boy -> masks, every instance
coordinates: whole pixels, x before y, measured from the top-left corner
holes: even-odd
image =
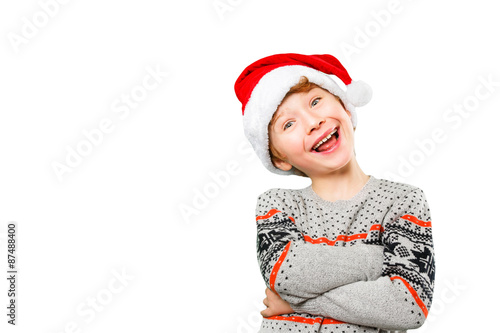
[[[365,105],[371,98],[371,89],[361,81],[353,82],[345,69],[335,57],[328,55],[277,54],[256,61],[244,70],[235,83],[235,92],[243,107],[244,132],[266,168],[275,173],[308,176],[312,185],[300,190],[272,189],[259,196],[256,209],[258,262],[267,287],[264,303],[268,308],[261,313],[264,317],[260,332],[381,332],[389,330],[403,331],[421,326],[427,316],[432,300],[434,281],[434,256],[429,209],[423,191],[413,186],[379,179],[365,174],[357,163],[354,151],[354,130],[357,124],[355,107]],[[345,91],[334,81],[334,77],[341,80],[346,87]]]

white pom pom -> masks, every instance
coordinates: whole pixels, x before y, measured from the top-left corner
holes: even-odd
[[[353,81],[347,87],[346,96],[348,101],[355,106],[358,107],[366,105],[371,99],[372,95],[372,90],[369,85],[362,81]]]

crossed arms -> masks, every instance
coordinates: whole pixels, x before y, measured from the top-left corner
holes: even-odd
[[[268,292],[266,301],[282,305],[284,310],[289,305],[288,312],[305,313],[327,317],[354,324],[389,329],[409,329],[422,326],[431,303],[434,280],[434,270],[433,251],[430,221],[419,220],[416,216],[428,218],[428,208],[423,192],[415,189],[395,203],[388,212],[383,222],[384,231],[381,240],[382,245],[367,245],[359,242],[352,246],[334,246],[323,242],[315,244],[297,228],[291,207],[293,203],[277,190],[267,192],[266,197],[273,196],[274,200],[265,200],[263,196],[259,197],[257,208],[257,226],[258,234],[257,245],[258,259],[262,275],[268,288],[276,293],[277,298]]]

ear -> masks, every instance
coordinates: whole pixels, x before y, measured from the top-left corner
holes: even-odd
[[[292,169],[293,166],[289,163],[283,160],[277,158],[273,160],[274,163],[277,168],[284,171],[288,171]]]
[[[345,111],[348,115],[351,120],[351,125],[352,123],[352,113],[348,110],[344,108]],[[356,129],[357,128],[353,126],[353,130],[355,131]]]
[[[352,119],[352,115],[350,111],[344,108],[345,111],[348,115],[350,119]]]

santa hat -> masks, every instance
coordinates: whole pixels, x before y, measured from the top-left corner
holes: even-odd
[[[289,171],[284,171],[277,168],[272,164],[269,150],[268,125],[278,107],[289,90],[300,81],[301,77],[305,76],[311,82],[320,86],[341,99],[345,107],[351,114],[351,120],[355,128],[357,123],[355,108],[366,104],[370,101],[372,94],[371,88],[365,83],[361,81],[353,82],[346,70],[336,58],[330,55],[305,55],[289,53],[269,56],[259,60],[246,67],[237,79],[234,87],[237,97],[242,104],[244,133],[254,148],[257,155],[267,169],[275,173],[287,175],[295,173],[293,168]],[[346,87],[345,91],[335,82],[334,77],[340,79]]]

